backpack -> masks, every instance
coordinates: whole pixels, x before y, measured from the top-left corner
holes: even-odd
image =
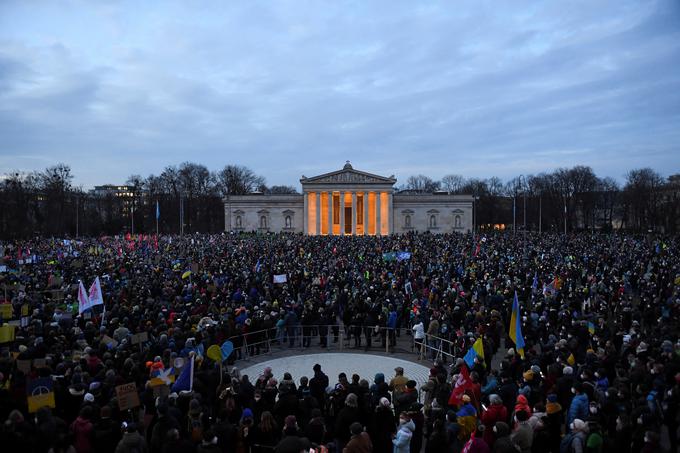
[[[189,417],[188,424],[188,431],[190,435],[191,439],[194,443],[200,443],[203,437],[203,433],[202,424],[200,418],[195,418]]]
[[[572,451],[571,445],[572,445],[574,438],[577,438],[577,433],[573,432],[566,435],[565,436],[562,440],[560,444],[560,453],[571,453]],[[581,438],[576,439],[580,442],[582,442]]]

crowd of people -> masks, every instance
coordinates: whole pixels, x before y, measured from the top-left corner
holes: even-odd
[[[494,232],[476,235],[446,234],[412,234],[383,237],[310,237],[299,235],[210,235],[111,237],[60,240],[45,238],[1,243],[0,298],[12,308],[0,312],[12,333],[0,347],[0,440],[3,451],[100,453],[149,452],[289,452],[312,451],[363,452],[620,452],[677,451],[678,405],[680,398],[680,258],[678,237],[580,233],[570,235]],[[286,347],[303,338],[303,347],[325,347],[338,340],[339,331],[358,347],[383,352],[401,336],[412,335],[432,365],[428,382],[420,386],[397,369],[394,376],[356,376],[348,365],[347,374],[327,377],[320,363],[311,370],[282,370],[280,383],[269,368],[257,376],[239,375],[239,358],[275,344]],[[172,372],[178,358],[194,364],[191,389],[174,392],[157,378]],[[87,286],[99,276],[105,304],[79,314],[79,281]],[[518,348],[507,336],[514,295],[519,300],[524,348]],[[54,401],[31,408],[32,383],[48,378]],[[139,403],[121,411],[115,387],[134,382]],[[209,358],[208,348],[231,340],[235,349],[224,363]],[[485,350],[470,364],[462,358],[479,337]],[[467,374],[471,382],[459,399],[451,396]]]

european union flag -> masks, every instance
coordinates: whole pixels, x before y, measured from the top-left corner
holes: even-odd
[[[173,392],[187,391],[191,391],[193,388],[194,361],[194,356],[192,356],[189,365],[184,367],[181,373],[174,383],[172,387]]]

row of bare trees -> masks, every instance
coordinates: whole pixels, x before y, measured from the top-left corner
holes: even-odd
[[[132,175],[127,179],[123,196],[114,190],[86,191],[73,185],[73,176],[69,167],[63,164],[50,167],[41,172],[7,174],[0,182],[0,239],[26,237],[34,235],[63,236],[118,234],[131,231],[153,233],[158,225],[160,233],[196,232],[216,232],[224,229],[224,200],[230,196],[260,191],[266,193],[296,193],[296,188],[287,186],[267,186],[264,178],[246,167],[231,164],[218,171],[212,171],[200,164],[185,162],[178,166],[168,166],[158,175]],[[617,229],[641,232],[652,231],[677,232],[680,209],[680,175],[664,178],[649,167],[628,172],[623,188],[612,178],[600,178],[588,166],[576,166],[534,175],[522,175],[505,182],[497,177],[482,179],[450,174],[437,181],[424,175],[411,176],[399,189],[415,193],[431,193],[440,191],[457,194],[472,194],[475,198],[476,224],[486,226],[499,224],[525,226],[532,230],[551,231],[608,230]],[[157,204],[160,215],[156,218]]]
[[[117,234],[134,231],[138,233],[154,233],[157,225],[160,233],[196,232],[216,232],[224,229],[224,197],[260,191],[264,193],[296,193],[295,187],[285,186],[267,186],[265,179],[244,166],[229,165],[215,172],[200,164],[185,162],[178,166],[168,166],[158,175],[150,175],[145,178],[139,175],[131,175],[124,185],[125,189],[111,188],[87,191],[73,185],[73,176],[69,166],[61,164],[47,168],[43,171],[24,174],[17,172],[5,175],[0,184],[0,238],[28,237],[33,235],[62,236]],[[157,222],[157,204],[159,213]]]
[[[520,175],[506,182],[497,177],[482,179],[475,178],[467,179],[461,175],[450,174],[437,181],[425,175],[410,176],[400,190],[413,193],[429,193],[444,192],[456,194],[472,194],[475,198],[476,224],[481,225],[514,225],[523,229],[525,220],[527,229],[546,231],[559,231],[594,230],[607,231],[617,229],[640,232],[654,231],[677,232],[680,213],[680,174],[666,178],[650,168],[632,170],[627,173],[625,183],[622,188],[612,177],[599,178],[589,166],[576,166],[572,168],[560,168],[552,172],[533,175]]]

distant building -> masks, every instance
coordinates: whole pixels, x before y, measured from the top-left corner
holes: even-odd
[[[111,196],[119,197],[124,198],[132,198],[134,195],[134,188],[130,186],[124,185],[109,185],[104,185],[96,186],[90,191],[93,195],[102,197]]]
[[[317,176],[301,178],[302,194],[256,194],[231,196],[224,199],[226,231],[291,232],[313,235],[386,235],[413,231],[439,233],[471,231],[473,226],[472,211],[473,196],[469,195],[452,195],[442,192],[428,194],[395,192],[393,187],[397,180],[394,176],[385,177],[353,169],[348,160],[343,169]]]

